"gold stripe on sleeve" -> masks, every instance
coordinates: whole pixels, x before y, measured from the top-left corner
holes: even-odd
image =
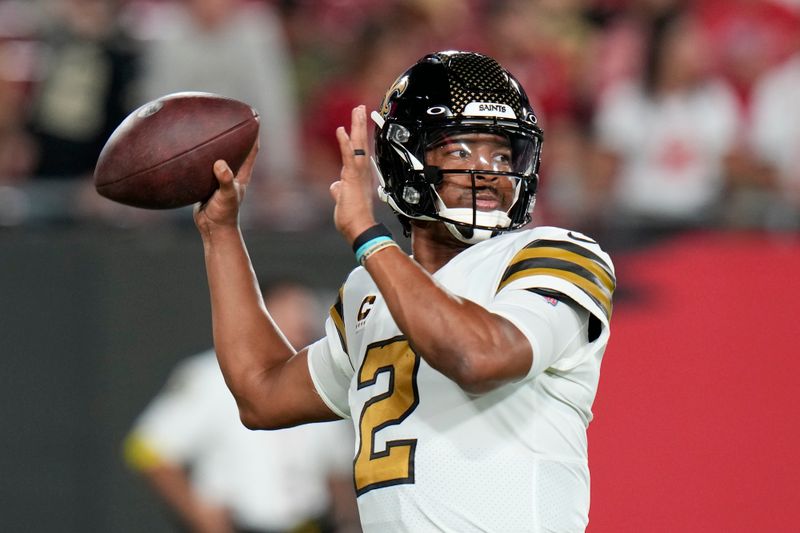
[[[561,279],[577,287],[599,306],[608,319],[612,311],[612,296],[616,286],[616,277],[608,264],[599,256],[590,250],[571,242],[552,240],[539,240],[529,244],[512,258],[502,277],[497,290],[499,291],[511,283],[522,278],[537,276],[548,276]],[[534,284],[531,288],[538,287]]]
[[[559,259],[577,264],[594,274],[608,291],[613,293],[615,286],[615,280],[610,272],[595,260],[574,252],[557,247],[545,246],[546,247],[528,248],[524,249],[515,256],[512,265],[527,259],[542,258],[548,258]],[[503,281],[501,288],[508,282]]]

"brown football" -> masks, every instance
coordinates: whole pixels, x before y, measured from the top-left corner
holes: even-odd
[[[211,93],[182,92],[163,96],[140,107],[125,118],[108,139],[99,156],[94,174],[94,185],[99,194],[116,202],[141,208],[160,209],[176,208],[207,200],[219,185],[212,169],[213,163],[219,159],[226,160],[234,172],[238,171],[257,139],[259,127],[258,113],[246,103]]]

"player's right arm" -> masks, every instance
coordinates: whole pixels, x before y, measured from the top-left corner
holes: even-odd
[[[235,178],[228,164],[218,160],[213,167],[221,186],[206,203],[195,208],[194,219],[202,237],[210,292],[214,341],[218,360],[228,386],[236,400],[242,422],[251,429],[272,429],[306,423],[340,418],[325,405],[316,392],[307,366],[307,348],[297,351],[283,336],[266,309],[238,223],[238,213],[251,172],[257,151],[255,147]]]

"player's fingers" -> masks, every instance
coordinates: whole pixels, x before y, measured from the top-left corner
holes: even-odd
[[[199,203],[194,206],[193,212],[196,225],[203,231],[207,231],[212,225],[231,225],[236,224],[238,209],[243,198],[245,187],[234,175],[232,170],[225,160],[216,160],[213,166],[213,171],[219,183],[219,188],[204,202]]]
[[[339,144],[343,166],[345,169],[354,165],[354,159],[353,148],[349,137],[344,127],[338,127],[336,130],[336,137]]]
[[[354,158],[357,163],[362,164],[366,162],[368,156],[367,151],[367,132],[366,107],[363,105],[359,105],[352,110],[351,115],[351,125],[350,138],[354,153]]]
[[[342,179],[348,182],[350,178],[355,178],[367,168],[368,158],[366,146],[366,115],[365,106],[361,105],[353,109],[351,115],[351,131],[349,135],[343,126],[336,129],[336,135],[339,145],[343,166]]]
[[[225,160],[218,160],[214,163],[213,170],[215,175],[220,184],[221,188],[228,186],[232,186],[234,175],[231,169]]]
[[[257,139],[250,151],[247,157],[241,166],[237,174],[237,178],[244,179],[248,182],[252,172],[253,168],[255,164],[256,158],[260,147],[258,139]]]
[[[238,178],[234,174],[227,162],[223,160],[217,160],[214,165],[214,172],[219,182],[219,189],[214,196],[218,196],[222,199],[235,199],[240,201],[246,184],[246,180],[240,183]]]

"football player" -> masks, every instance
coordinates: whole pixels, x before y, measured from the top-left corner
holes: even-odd
[[[353,109],[351,127],[336,130],[343,163],[340,179],[330,187],[335,203],[334,223],[362,264],[348,276],[326,322],[326,336],[305,349],[287,345],[262,304],[237,219],[255,152],[235,177],[223,161],[214,166],[221,188],[194,213],[204,244],[211,294],[214,337],[220,364],[248,428],[274,428],[339,418],[352,418],[355,433],[354,480],[364,532],[411,531],[583,531],[588,523],[589,493],[586,434],[609,330],[615,276],[611,259],[590,237],[555,227],[522,228],[530,222],[536,189],[542,134],[526,95],[513,76],[491,58],[472,52],[448,51],[424,56],[397,79],[371,117],[375,122],[374,157],[370,158],[365,106]],[[386,228],[375,221],[372,203],[375,171],[379,176],[378,194],[397,214],[411,238],[412,256],[402,252]]]

